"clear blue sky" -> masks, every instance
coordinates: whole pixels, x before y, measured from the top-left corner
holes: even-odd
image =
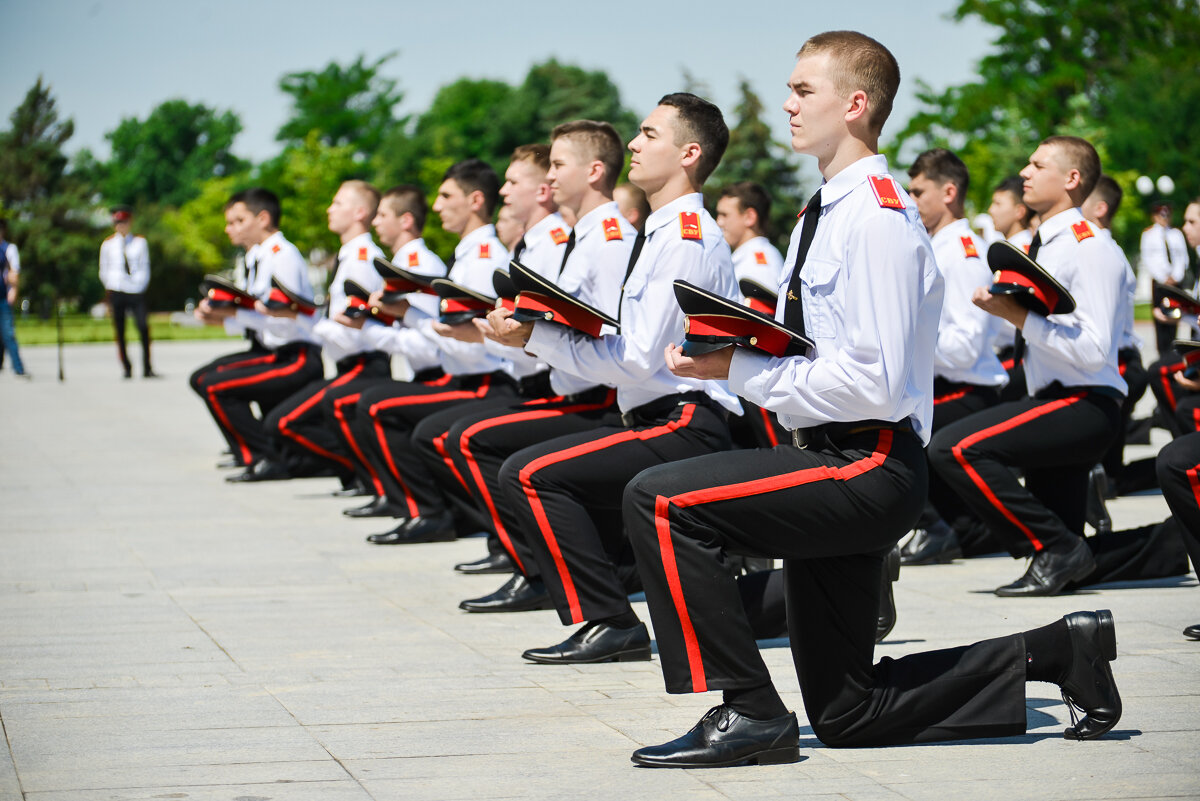
[[[670,3],[542,3],[427,0],[193,0],[0,0],[0,99],[1,127],[39,74],[49,83],[63,116],[74,118],[76,132],[67,149],[90,148],[103,158],[109,152],[103,136],[127,116],[144,117],[157,103],[175,97],[237,112],[244,128],[233,149],[241,156],[260,161],[278,151],[273,136],[288,114],[287,98],[276,86],[284,72],[322,68],[331,60],[348,63],[361,53],[371,60],[395,49],[399,54],[385,69],[406,95],[399,112],[421,111],[440,86],[464,76],[520,81],[530,66],[552,56],[588,68],[605,70],[619,87],[625,104],[639,114],[647,113],[660,95],[680,88],[684,68],[712,90],[711,100],[731,111],[740,75],[746,77],[765,102],[779,141],[787,141],[787,119],[779,109],[795,51],[811,33],[848,27],[878,38],[898,56],[903,76],[901,91],[884,139],[916,110],[914,94],[918,78],[938,88],[967,81],[996,32],[975,22],[956,23],[948,19],[954,0],[823,2],[772,2],[698,0]]]

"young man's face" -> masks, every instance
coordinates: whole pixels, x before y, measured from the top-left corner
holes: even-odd
[[[516,219],[511,209],[506,206],[502,206],[498,213],[495,225],[497,237],[506,248],[512,250],[520,239],[524,232],[524,228]]]
[[[123,237],[128,236],[131,230],[131,224],[129,220],[114,222],[114,229],[116,233]]]
[[[719,199],[716,208],[716,221],[730,247],[736,249],[746,239],[754,235],[748,219],[749,210],[742,211],[739,199],[728,195]]]
[[[585,160],[578,145],[567,137],[560,137],[552,143],[550,153],[550,169],[546,177],[552,190],[554,202],[564,208],[576,211],[582,206],[583,199],[589,185],[588,174],[591,163]]]
[[[675,107],[659,105],[641,124],[640,133],[627,145],[632,154],[628,179],[649,195],[661,188],[673,177],[682,171],[681,159],[684,154],[682,146],[675,144],[676,126],[678,119],[678,111]]]
[[[1171,227],[1171,214],[1170,210],[1164,209],[1153,213],[1152,218],[1155,223],[1164,227]]]
[[[1069,194],[1068,185],[1073,181],[1072,172],[1063,166],[1061,154],[1056,146],[1043,144],[1038,147],[1030,157],[1029,162],[1020,172],[1020,176],[1024,179],[1022,199],[1026,206],[1041,214],[1051,209]]]
[[[442,222],[442,227],[449,232],[462,235],[470,218],[471,212],[469,197],[452,178],[441,183],[432,210],[439,214]]]
[[[1018,202],[1010,191],[997,191],[993,193],[991,205],[989,206],[988,213],[998,231],[1007,236],[1011,232],[1015,233],[1012,229],[1024,215],[1025,209],[1024,205]]]
[[[782,108],[789,114],[792,139],[791,144],[793,150],[800,154],[819,155],[836,147],[846,132],[847,99],[840,95],[829,77],[831,55],[826,53],[804,55],[798,59],[788,81],[790,93]]]
[[[247,228],[252,216],[244,203],[238,202],[226,209],[224,214],[226,222],[225,232],[234,246],[239,247],[249,247],[254,243],[247,237]]]
[[[391,202],[385,198],[381,202],[372,223],[380,242],[390,248],[394,248],[403,231],[402,220],[402,215],[396,215]]]
[[[327,210],[328,229],[339,236],[350,230],[358,220],[365,216],[365,210],[355,193],[347,187],[343,186],[339,188]]]
[[[1182,230],[1189,246],[1195,248],[1200,247],[1200,203],[1191,203],[1185,208],[1184,219]]]
[[[931,230],[940,223],[949,211],[947,194],[948,190],[948,184],[940,184],[927,178],[922,172],[910,178],[908,192],[915,202],[923,224],[927,230]]]
[[[539,191],[546,182],[546,177],[538,167],[530,162],[522,160],[510,163],[505,173],[505,181],[500,190],[505,206],[511,207],[513,214],[522,224],[526,224],[537,208]]]

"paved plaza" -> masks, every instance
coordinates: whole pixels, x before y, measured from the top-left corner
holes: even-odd
[[[1052,599],[1000,599],[990,590],[1019,576],[1024,564],[998,557],[904,570],[896,589],[900,621],[876,653],[894,656],[1030,629],[1077,609],[1113,609],[1120,656],[1113,666],[1126,709],[1117,729],[1098,742],[1063,741],[1070,715],[1052,684],[1029,684],[1028,734],[1008,739],[841,751],[822,746],[808,729],[786,642],[765,641],[764,653],[786,702],[801,717],[801,763],[699,772],[634,769],[629,753],[685,732],[720,696],[667,696],[656,656],[653,662],[567,667],[526,663],[520,651],[557,642],[568,634],[553,611],[475,616],[457,610],[459,600],[488,593],[505,577],[456,575],[452,564],[484,555],[483,538],[401,547],[370,546],[363,539],[387,523],[345,519],[333,478],[232,487],[215,467],[223,444],[185,379],[194,367],[239,345],[226,341],[156,344],[157,381],[123,381],[112,345],[76,345],[65,350],[66,382],[58,383],[54,348],[23,348],[31,383],[0,374],[0,715],[6,746],[0,750],[0,801],[114,801],[118,799],[221,799],[226,801],[524,799],[762,799],[1111,799],[1200,797],[1200,642],[1185,641],[1180,631],[1200,620],[1200,594],[1194,577],[1110,586]],[[1110,503],[1116,529],[1157,521],[1168,512],[1156,492]],[[1128,459],[1152,454],[1166,439],[1155,430],[1154,446],[1129,448]]]

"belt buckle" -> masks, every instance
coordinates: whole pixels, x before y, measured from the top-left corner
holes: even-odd
[[[633,415],[631,412],[622,412],[621,415],[621,420],[623,425],[627,428],[632,428],[635,423]]]
[[[806,429],[795,429],[792,433],[792,441],[795,448],[802,449],[807,449],[811,443],[811,440]]]

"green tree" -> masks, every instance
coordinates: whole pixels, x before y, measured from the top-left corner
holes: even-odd
[[[88,190],[79,177],[68,170],[68,159],[62,149],[73,134],[73,121],[61,120],[49,86],[39,77],[10,117],[10,127],[0,133],[0,205],[10,221],[10,238],[20,249],[22,259],[21,292],[40,314],[48,314],[53,300],[65,297],[83,306],[95,302],[103,293],[97,276],[98,230],[93,223],[87,198]]]
[[[233,141],[242,128],[239,119],[232,111],[219,112],[200,104],[192,104],[180,99],[171,99],[156,106],[145,119],[127,118],[105,137],[111,144],[112,156],[98,168],[98,181],[107,202],[142,205],[154,202],[166,206],[177,206],[193,198],[207,180],[243,170],[247,166],[231,152]]]
[[[763,104],[746,79],[739,81],[739,101],[734,110],[736,120],[730,129],[730,141],[721,162],[708,182],[709,207],[714,207],[721,187],[740,181],[754,181],[763,186],[772,198],[772,211],[769,226],[769,236],[781,249],[785,249],[798,212],[804,206],[805,196],[796,173],[796,160],[790,148],[773,140],[770,133],[770,128],[763,119]]]
[[[977,80],[936,93],[922,84],[917,96],[924,106],[901,131],[888,151],[894,158],[940,144],[969,154],[973,188],[969,196],[976,208],[986,208],[992,186],[1021,167],[1042,137],[1080,129],[1079,120],[1086,119],[1091,140],[1105,151],[1104,170],[1114,175],[1130,171],[1187,176],[1200,158],[1200,141],[1190,131],[1200,114],[1200,21],[1194,0],[1142,0],[1100,5],[1079,0],[1045,3],[1032,0],[961,0],[954,13],[955,20],[975,18],[998,28],[992,51],[980,60]],[[1144,209],[1131,201],[1121,211],[1141,224]],[[1182,201],[1190,188],[1183,181],[1172,200]]]
[[[292,115],[278,131],[276,138],[288,148],[301,148],[311,132],[316,132],[320,142],[328,146],[349,147],[363,159],[377,150],[390,129],[398,125],[403,127],[407,120],[394,118],[393,111],[402,98],[395,81],[381,76],[380,69],[397,54],[393,51],[368,65],[361,54],[352,64],[345,67],[333,61],[321,71],[303,71],[286,74],[279,82],[280,89],[292,97]]]

